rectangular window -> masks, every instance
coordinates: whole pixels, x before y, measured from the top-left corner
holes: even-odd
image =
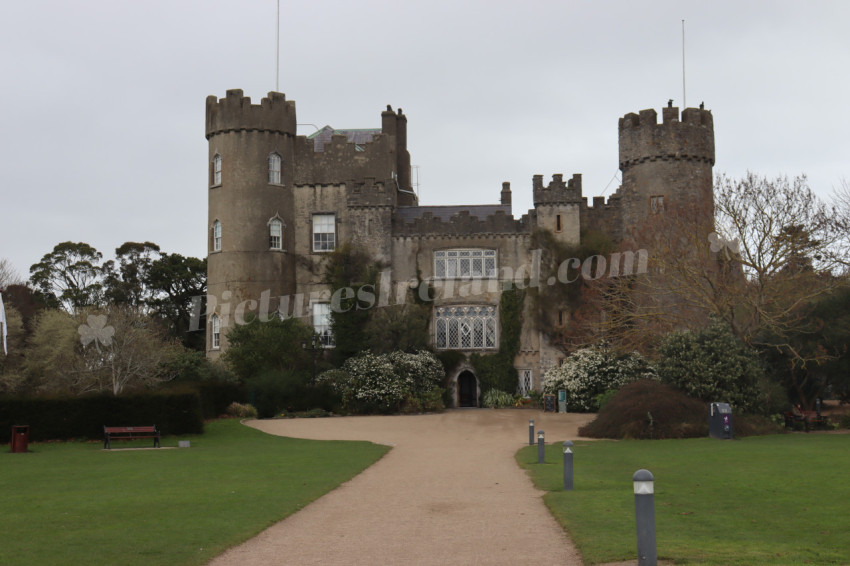
[[[220,185],[222,177],[222,159],[220,155],[216,154],[213,159],[212,184],[215,185]]]
[[[333,251],[335,248],[335,214],[314,214],[312,218],[313,244],[313,252],[322,252]]]
[[[282,161],[281,156],[275,153],[269,154],[269,183],[274,184],[281,184],[281,163]]]
[[[518,371],[519,377],[518,390],[518,394],[523,397],[529,397],[530,393],[533,388],[533,375],[531,369],[521,369]]]
[[[213,251],[217,252],[221,251],[222,245],[222,227],[220,221],[215,221],[213,229]]]
[[[496,306],[455,306],[453,307],[440,307],[435,310],[435,341],[437,349],[491,349],[496,348],[497,341],[496,330]]]
[[[331,328],[331,309],[329,303],[316,302],[311,304],[313,328],[316,333],[319,337],[319,341],[323,347],[333,347],[335,344]]]
[[[491,278],[497,276],[496,250],[476,249],[458,249],[456,250],[439,250],[434,252],[434,270],[435,278],[441,279],[448,278]]]
[[[282,247],[282,224],[279,220],[275,219],[269,223],[269,248],[275,250],[280,250]]]
[[[560,232],[563,230],[562,223],[562,215],[557,213],[556,217],[555,230],[556,232]]]
[[[650,204],[651,212],[654,214],[662,213],[664,209],[664,199],[663,195],[650,196]]]
[[[214,314],[211,318],[211,345],[212,349],[220,349],[220,320],[218,316]]]

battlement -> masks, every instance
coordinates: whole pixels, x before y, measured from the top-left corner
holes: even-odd
[[[472,206],[405,206],[396,208],[393,215],[393,232],[396,236],[479,237],[484,236],[526,234],[530,231],[528,216],[516,221],[510,211],[510,206],[500,205],[474,205]]]
[[[535,206],[543,204],[552,204],[575,203],[582,201],[582,178],[581,174],[575,174],[565,183],[562,174],[554,174],[551,181],[548,186],[543,186],[543,175],[533,175],[533,201]]]
[[[294,101],[287,101],[283,93],[271,92],[257,105],[251,104],[250,97],[243,96],[243,91],[239,89],[227,90],[226,97],[219,99],[213,95],[206,97],[206,139],[216,134],[234,131],[258,131],[273,132],[293,136],[296,132],[296,114]]]
[[[394,181],[390,180],[387,182],[376,182],[375,177],[367,177],[361,182],[352,182],[348,183],[347,200],[347,207],[352,208],[375,207],[390,207],[394,206],[394,194],[396,190]]]
[[[702,108],[688,108],[683,111],[680,119],[678,107],[673,107],[672,103],[662,109],[662,124],[658,123],[657,112],[653,109],[641,110],[638,114],[630,113],[619,119],[619,162],[621,170],[645,161],[669,160],[701,161],[714,165],[715,159],[713,117],[710,111]]]

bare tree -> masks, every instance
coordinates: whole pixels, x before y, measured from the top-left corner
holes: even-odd
[[[128,390],[152,387],[175,376],[166,370],[171,359],[180,351],[180,346],[166,336],[165,330],[153,320],[128,307],[112,307],[99,310],[87,309],[74,316],[55,309],[46,311],[39,316],[29,347],[26,352],[25,371],[38,390],[60,393],[80,394],[109,391],[118,395]]]
[[[837,247],[843,236],[833,210],[818,199],[808,186],[805,177],[768,179],[749,173],[741,179],[734,180],[722,175],[715,182],[714,229],[704,219],[706,212],[687,207],[671,208],[647,220],[640,240],[650,247],[650,272],[643,276],[595,282],[599,325],[607,334],[628,344],[645,343],[670,329],[702,327],[710,315],[725,321],[742,341],[761,349],[778,349],[801,365],[827,354],[818,351],[800,352],[793,345],[792,336],[816,331],[808,312],[815,302],[845,283],[845,278],[836,276],[844,264]]]
[[[0,261],[0,291],[11,285],[24,283],[22,279],[10,262],[3,257]]]

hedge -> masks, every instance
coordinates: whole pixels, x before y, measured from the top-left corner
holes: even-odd
[[[94,439],[103,439],[103,426],[133,426],[156,425],[163,435],[196,434],[204,432],[200,395],[196,392],[182,393],[158,393],[116,397],[111,395],[101,395],[71,398],[30,398],[26,399],[8,398],[0,399],[0,443],[10,443],[12,425],[29,425],[30,441],[38,441],[79,438]]]

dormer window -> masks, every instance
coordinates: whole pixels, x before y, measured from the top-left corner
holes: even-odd
[[[269,184],[281,184],[281,173],[282,157],[276,153],[271,153],[268,158],[269,174]]]

